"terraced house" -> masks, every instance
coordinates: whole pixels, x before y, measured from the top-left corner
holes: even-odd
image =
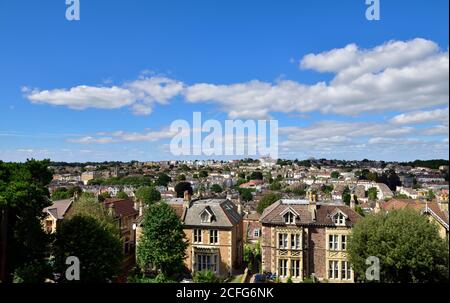
[[[262,225],[262,263],[263,271],[275,273],[283,282],[290,278],[295,282],[300,282],[309,277],[313,276],[319,280],[337,283],[349,283],[354,282],[354,274],[347,257],[347,240],[353,225],[362,218],[351,208],[342,204],[317,203],[314,196],[307,200],[279,200],[267,208],[262,215],[260,220]]]

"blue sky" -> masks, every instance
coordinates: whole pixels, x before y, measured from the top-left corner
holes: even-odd
[[[0,161],[22,161],[30,157],[65,161],[150,160],[174,159],[166,147],[172,138],[167,130],[173,120],[180,119],[191,121],[194,110],[202,112],[204,119],[278,119],[280,128],[280,158],[322,158],[402,160],[448,158],[448,0],[381,1],[381,21],[366,21],[364,0],[327,1],[211,0],[125,1],[81,0],[81,20],[69,22],[65,18],[65,0],[31,1],[0,0]]]

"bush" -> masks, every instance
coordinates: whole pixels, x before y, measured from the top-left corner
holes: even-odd
[[[193,279],[195,283],[221,283],[222,281],[221,279],[214,274],[215,273],[209,270],[206,270],[202,271],[196,272]]]

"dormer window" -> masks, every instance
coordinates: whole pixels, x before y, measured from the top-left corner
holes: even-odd
[[[214,215],[211,210],[205,209],[200,215],[201,223],[211,223],[213,221]]]
[[[296,220],[299,216],[297,212],[293,209],[290,207],[288,208],[287,208],[280,214],[282,217],[285,223],[285,224],[290,225],[296,224]]]
[[[286,224],[295,224],[295,220],[296,218],[295,214],[294,214],[291,212],[287,212],[284,216],[284,220]]]
[[[337,212],[333,217],[333,221],[335,225],[341,226],[345,226],[346,216],[341,212]]]

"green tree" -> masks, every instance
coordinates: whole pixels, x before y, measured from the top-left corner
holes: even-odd
[[[429,189],[427,193],[427,200],[430,201],[434,200],[435,199],[435,195],[433,190],[431,189]]]
[[[185,251],[188,245],[183,230],[183,226],[175,212],[168,204],[163,202],[151,205],[146,212],[143,223],[143,232],[137,248],[137,260],[140,267],[144,270],[154,266],[159,271],[166,276],[170,276],[178,271],[182,268],[185,255]]]
[[[104,203],[98,203],[96,198],[94,196],[83,194],[73,205],[72,207],[66,215],[65,219],[69,220],[76,216],[91,217],[98,221],[103,227],[118,237],[120,237],[120,232],[118,228],[117,222],[108,214],[108,210]]]
[[[257,209],[258,213],[262,214],[264,210],[275,202],[281,199],[281,195],[274,193],[269,193],[263,196],[263,197],[260,201],[257,206]]]
[[[208,177],[208,172],[205,170],[201,170],[199,173],[199,178],[203,178],[201,179]]]
[[[5,163],[0,161],[0,281],[7,282],[12,282],[14,273],[19,274],[24,273],[19,268],[31,263],[36,268],[41,268],[45,266],[45,259],[48,254],[49,237],[42,228],[41,221],[45,215],[42,210],[51,204],[47,187],[52,179],[52,174],[47,168],[51,163],[47,160],[43,161],[29,160],[24,163]],[[36,277],[35,273],[27,271],[26,276],[31,276],[35,279],[43,279],[46,277]],[[27,277],[17,277],[23,279]]]
[[[164,173],[160,173],[157,175],[157,179],[155,181],[155,185],[158,186],[165,186],[165,187],[172,181],[171,178],[171,177]]]
[[[373,187],[368,189],[367,196],[370,201],[376,201],[378,196],[378,192],[377,188]]]
[[[72,197],[69,192],[67,188],[65,187],[61,187],[54,190],[51,195],[52,200],[55,201],[61,200],[68,199]]]
[[[186,181],[186,175],[182,174],[181,174],[177,176],[176,180],[179,181]]]
[[[187,191],[188,191],[191,196],[193,194],[193,190],[190,182],[179,182],[175,187],[175,192],[177,193],[177,197],[179,198],[183,198],[184,196],[184,192]]]
[[[57,230],[56,239],[54,247],[55,252],[55,264],[58,272],[64,273],[67,267],[66,260],[69,256],[76,256],[80,262],[80,282],[112,282],[119,273],[121,268],[123,258],[122,247],[122,242],[118,235],[107,228],[98,220],[91,216],[76,215],[69,220],[65,220]],[[66,275],[62,274],[60,278],[64,279]]]
[[[301,197],[305,197],[306,195],[306,190],[305,190],[301,188],[294,188],[292,191],[292,193],[296,195],[297,196]]]
[[[116,196],[116,198],[121,199],[127,199],[130,197],[123,191],[119,191]]]
[[[243,188],[244,189],[239,189],[240,196],[242,200],[243,201],[247,202],[252,200],[253,198],[252,191],[251,189],[247,189]]]
[[[144,203],[148,205],[152,204],[161,200],[161,195],[160,193],[155,187],[151,186],[143,186],[145,187],[141,187],[136,191],[135,195],[137,200]]]
[[[359,279],[364,281],[367,268],[366,259],[370,256],[374,256],[380,259],[380,274],[381,282],[439,282],[448,281],[448,263],[449,259],[448,242],[440,238],[437,227],[429,222],[426,217],[410,209],[395,210],[388,213],[382,212],[378,214],[367,216],[355,225],[349,238],[348,251],[351,263]]]
[[[269,186],[270,190],[277,191],[277,190],[281,190],[281,183],[277,181],[274,182]]]
[[[252,172],[252,174],[250,176],[250,180],[263,180],[263,176],[262,172],[258,171],[254,171],[256,172]]]
[[[333,171],[331,174],[331,178],[336,179],[338,179],[340,177],[340,173],[337,171]]]
[[[219,184],[214,184],[211,186],[211,190],[216,193],[220,193],[224,190],[222,188]]]
[[[348,186],[347,185],[344,189],[344,190],[342,194],[342,198],[343,202],[347,205],[350,205],[351,199],[351,194],[350,190]]]
[[[98,200],[101,202],[105,201],[106,199],[111,198],[111,194],[110,196],[109,192],[104,192],[102,193],[98,196]]]

